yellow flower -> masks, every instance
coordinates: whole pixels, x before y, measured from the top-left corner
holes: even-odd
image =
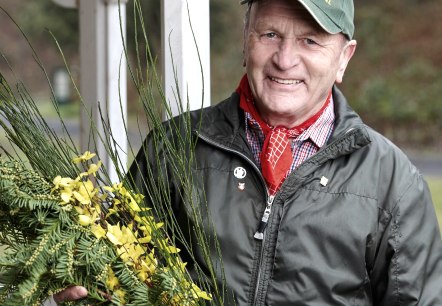
[[[89,160],[95,156],[97,155],[94,153],[89,152],[91,151],[86,151],[85,153],[77,157],[72,159],[73,164],[74,163],[78,163]]]
[[[73,194],[77,181],[72,179],[68,177],[64,177],[58,176],[54,178],[53,182],[54,186],[51,191],[52,192],[59,190],[60,194],[59,194],[62,201],[60,204],[66,204],[72,201],[73,199]]]
[[[155,257],[154,250],[152,250],[148,255],[141,260],[137,270],[138,271],[138,275],[137,275],[140,280],[144,281],[151,277],[150,276],[154,274],[157,266],[158,265],[157,261]]]
[[[91,200],[97,191],[94,187],[92,181],[89,180],[85,182],[81,182],[77,183],[78,191],[73,191],[73,195],[81,204],[86,205],[91,203]]]
[[[137,275],[138,278],[143,282],[150,279],[153,274],[154,274],[156,267],[155,265],[146,263],[145,261],[141,261],[140,269],[137,270],[138,274]]]
[[[162,250],[167,252],[169,254],[174,254],[180,252],[180,249],[174,246],[168,244],[168,243],[167,239],[163,239],[158,241],[158,245]]]
[[[78,206],[74,206],[75,209],[79,215],[85,214],[85,209],[81,208],[83,207]]]
[[[74,181],[74,180],[68,177],[61,178],[63,177],[60,176],[56,176],[53,181],[54,186],[53,190],[58,189],[61,187],[67,187],[71,186]]]
[[[138,243],[145,244],[151,242],[151,236],[149,235],[146,236],[138,239]]]
[[[126,244],[121,247],[117,249],[117,251],[120,257],[126,264],[130,264],[130,265],[134,264],[138,264],[140,258],[145,252],[145,250],[138,244]]]
[[[132,230],[128,227],[127,226],[123,226],[121,227],[123,236],[125,239],[124,243],[135,243],[137,240],[135,235]]]
[[[141,210],[138,204],[133,197],[129,194],[129,205],[130,209],[134,212],[140,212]]]
[[[110,208],[109,207],[108,212],[106,215],[106,219],[107,218],[112,215],[116,214],[118,211],[114,209]]]
[[[102,161],[101,160],[96,164],[92,164],[90,165],[88,170],[88,174],[93,174],[95,176],[96,173],[102,165]]]
[[[60,196],[62,200],[62,203],[60,204],[66,204],[72,201],[72,198],[73,192],[71,188],[65,188],[61,191]]]
[[[91,228],[91,232],[94,234],[97,239],[99,239],[106,236],[106,232],[104,228],[100,225],[98,224],[92,224]]]
[[[88,226],[94,222],[95,220],[91,217],[93,216],[87,215],[79,215],[79,224],[83,226]]]
[[[145,196],[141,194],[135,194],[134,197],[136,202],[139,203],[145,198]],[[148,210],[150,209],[145,209]]]
[[[96,171],[97,173],[99,169],[102,165],[102,161],[98,161],[98,163],[96,164],[90,164],[88,169],[87,172],[84,172],[80,174],[80,177],[82,177],[90,175],[96,176]]]
[[[112,188],[112,191],[110,192],[119,192],[123,185],[121,182],[120,183],[116,184],[118,183],[113,184],[111,188]]]
[[[111,193],[114,192],[114,188],[110,186],[103,186],[102,188],[107,191]]]
[[[194,298],[202,298],[206,300],[212,300],[211,296],[210,294],[206,292],[201,290],[196,284],[192,284],[192,286],[193,294]]]
[[[124,244],[124,240],[121,229],[119,223],[116,225],[112,225],[108,224],[108,230],[106,234],[106,237],[115,245],[122,245]]]
[[[113,290],[119,285],[119,281],[112,269],[109,266],[108,270],[108,274],[106,282],[107,287],[111,290]]]

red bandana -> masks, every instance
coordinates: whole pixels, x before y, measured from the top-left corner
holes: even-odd
[[[263,146],[260,157],[261,163],[262,173],[265,179],[271,195],[275,194],[279,189],[287,175],[293,161],[293,156],[290,143],[290,138],[295,138],[300,135],[314,123],[315,123],[330,102],[331,92],[328,96],[326,102],[317,113],[299,125],[292,128],[288,128],[281,126],[272,127],[263,121],[256,109],[254,104],[252,95],[248,80],[247,75],[244,75],[236,91],[240,96],[240,106],[244,111],[249,113],[252,117],[260,126],[265,136],[265,140]]]

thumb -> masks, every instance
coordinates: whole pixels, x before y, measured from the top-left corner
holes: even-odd
[[[86,297],[88,293],[86,288],[85,288],[81,286],[71,286],[56,294],[52,297],[57,304],[61,302],[78,300]]]

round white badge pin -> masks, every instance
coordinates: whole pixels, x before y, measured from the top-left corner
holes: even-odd
[[[245,178],[247,173],[245,169],[242,167],[236,167],[234,170],[234,176],[239,179],[241,179]]]

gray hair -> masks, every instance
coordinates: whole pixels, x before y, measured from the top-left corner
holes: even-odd
[[[247,29],[249,25],[250,19],[250,13],[252,4],[254,0],[243,0],[239,3],[243,4],[247,4],[248,7],[247,8],[244,17],[244,29]]]

